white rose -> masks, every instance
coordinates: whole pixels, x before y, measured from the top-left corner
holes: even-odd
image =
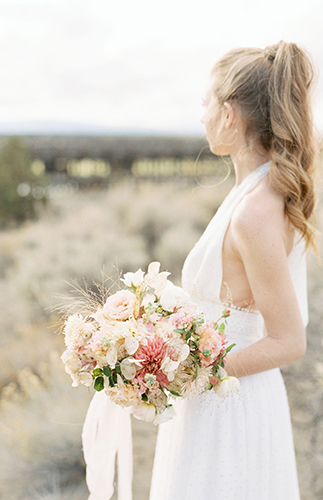
[[[171,281],[167,281],[167,285],[162,291],[160,295],[160,302],[162,307],[167,311],[172,312],[176,306],[182,306],[186,305],[190,303],[190,299],[188,293],[180,287],[175,286]]]
[[[148,422],[153,422],[155,418],[156,414],[156,409],[154,405],[152,404],[148,404],[143,402],[133,407],[132,408],[132,412],[135,418]]]
[[[137,287],[143,281],[144,275],[144,273],[140,268],[137,272],[133,273],[134,272],[129,272],[125,274],[123,279],[120,280],[123,281],[127,287],[131,288],[132,286]]]
[[[240,389],[240,384],[239,380],[235,377],[228,377],[224,379],[219,383],[219,384],[214,387],[214,389],[217,395],[221,398],[226,398],[229,394],[233,393],[237,393]]]
[[[176,414],[175,410],[173,406],[166,408],[162,413],[157,415],[153,421],[154,425],[158,425],[164,423],[173,418]]]
[[[70,375],[72,375],[78,372],[82,366],[82,364],[79,358],[75,352],[71,349],[66,349],[68,350],[65,350],[61,357],[61,359],[65,366],[65,371]]]

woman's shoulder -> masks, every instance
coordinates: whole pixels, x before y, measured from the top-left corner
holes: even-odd
[[[249,240],[257,238],[274,241],[278,239],[288,240],[293,238],[293,230],[285,213],[285,205],[283,197],[270,186],[269,179],[266,178],[244,197],[236,208],[232,216],[231,223],[233,235],[240,239],[245,239]],[[287,241],[286,247],[290,246]]]

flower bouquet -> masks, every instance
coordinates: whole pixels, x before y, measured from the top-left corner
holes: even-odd
[[[63,331],[67,349],[61,357],[67,373],[71,375],[74,387],[81,383],[98,391],[104,390],[109,398],[115,403],[123,407],[129,407],[135,417],[158,424],[168,420],[174,416],[175,412],[172,404],[176,398],[188,398],[213,389],[219,397],[224,397],[231,392],[239,390],[239,381],[233,377],[228,377],[224,369],[225,356],[235,344],[227,346],[225,327],[230,311],[225,309],[217,322],[206,323],[203,314],[196,311],[196,306],[185,291],[168,280],[169,272],[159,272],[160,263],[154,262],[149,265],[146,275],[140,268],[136,273],[127,272],[122,280],[127,287],[111,295],[90,315],[73,314],[66,319]]]

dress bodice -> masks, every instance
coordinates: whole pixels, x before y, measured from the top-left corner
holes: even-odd
[[[220,294],[222,283],[222,253],[223,241],[234,210],[246,194],[252,190],[269,172],[270,162],[267,162],[250,173],[239,186],[234,186],[217,211],[199,240],[189,254],[184,264],[182,274],[182,286],[211,321],[220,313],[224,306],[220,299]],[[308,318],[305,242],[296,231],[292,252],[288,255],[288,265],[298,300],[304,324],[306,326]],[[250,342],[259,339],[263,334],[263,318],[259,312],[240,308],[233,308],[236,321],[230,316],[229,326],[233,337],[239,335],[238,340],[242,347],[249,336]],[[237,320],[239,324],[239,333],[232,331]],[[246,326],[245,331],[240,327],[244,324]]]

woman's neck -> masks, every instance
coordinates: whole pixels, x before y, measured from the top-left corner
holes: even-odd
[[[271,154],[266,151],[261,152],[254,149],[251,151],[247,150],[242,152],[241,147],[235,151],[232,151],[230,155],[235,171],[236,182],[236,186],[240,185],[243,181],[250,173],[263,164],[271,160]]]

